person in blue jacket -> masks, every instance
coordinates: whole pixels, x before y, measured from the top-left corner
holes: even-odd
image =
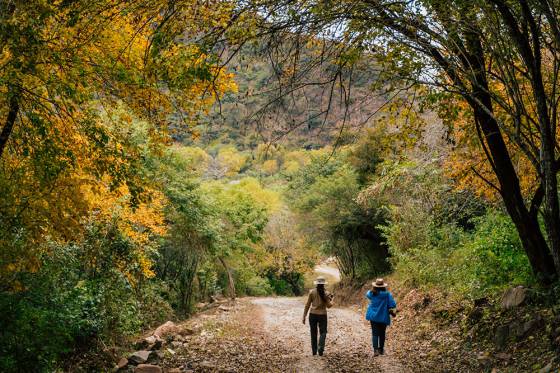
[[[391,316],[395,316],[396,303],[391,293],[387,289],[387,283],[385,283],[383,279],[380,278],[372,283],[372,289],[367,292],[366,296],[370,301],[366,314],[366,320],[370,321],[372,332],[372,341],[374,352],[374,356],[383,355],[384,351],[386,328],[391,323]]]

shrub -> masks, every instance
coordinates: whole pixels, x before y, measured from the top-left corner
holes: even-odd
[[[522,246],[519,236],[513,223],[509,217],[500,213],[493,212],[475,220],[476,229],[471,240],[466,245],[468,254],[466,261],[471,263],[472,275],[477,282],[473,284],[473,288],[479,291],[486,289],[501,289],[506,286],[522,284],[529,284],[533,282],[530,264]]]
[[[273,277],[269,277],[269,282],[275,294],[280,295],[293,295],[292,288],[290,284],[285,280],[281,278]]]
[[[492,210],[484,216],[474,219],[472,223],[474,227],[473,232],[467,232],[453,224],[436,225],[432,222],[428,223],[426,240],[421,241],[419,245],[411,247],[399,247],[394,244],[402,241],[390,239],[388,241],[391,246],[392,259],[397,275],[414,286],[427,287],[437,287],[443,290],[469,297],[476,297],[495,294],[512,285],[532,283],[531,269],[523,250],[516,229],[508,216]],[[386,228],[386,234],[393,234],[394,225]]]
[[[102,341],[109,344],[139,332],[147,323],[151,323],[169,311],[158,294],[158,288],[151,282],[141,283],[141,277],[131,277],[137,265],[135,258],[135,245],[128,239],[110,222],[95,222],[87,225],[83,242],[67,244],[52,242],[43,249],[44,253],[39,259],[39,268],[34,272],[21,272],[16,274],[21,289],[17,291],[3,290],[0,296],[0,329],[3,342],[0,346],[0,372],[20,371],[30,372],[54,370],[66,355],[81,349],[90,349]]]
[[[255,276],[251,278],[246,282],[246,291],[247,295],[254,296],[265,296],[270,295],[274,292],[270,284],[267,280],[259,276]]]

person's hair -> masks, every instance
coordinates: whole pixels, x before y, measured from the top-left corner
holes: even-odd
[[[380,287],[373,287],[372,291],[374,294],[378,294],[381,291],[385,291],[388,290],[384,287],[378,288]]]
[[[317,284],[316,289],[317,287],[317,291],[320,297],[324,303],[328,303],[325,291],[325,285],[323,284]]]

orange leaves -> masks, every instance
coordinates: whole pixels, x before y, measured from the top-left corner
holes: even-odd
[[[499,187],[499,183],[483,149],[483,145],[477,135],[470,108],[464,101],[451,101],[448,105],[456,108],[456,114],[447,123],[450,127],[450,132],[454,144],[451,151],[446,158],[444,164],[446,172],[455,182],[455,188],[460,189],[469,189],[488,200],[496,203],[500,198],[499,192],[488,183]],[[537,186],[537,180],[535,168],[528,158],[510,138],[514,129],[514,125],[505,121],[509,116],[498,107],[495,114],[501,121],[501,129],[520,182],[522,193],[529,198]]]
[[[13,14],[3,15],[2,21],[11,31],[4,36],[0,56],[0,117],[6,118],[9,103],[6,99],[16,86],[19,108],[16,125],[0,162],[0,223],[9,227],[0,226],[0,246],[7,249],[0,256],[0,280],[8,272],[29,271],[37,268],[39,255],[49,240],[64,243],[79,243],[86,238],[88,220],[115,221],[116,228],[133,246],[131,258],[116,260],[115,266],[133,283],[141,278],[153,277],[152,260],[158,237],[166,234],[167,223],[164,219],[164,208],[168,203],[148,163],[161,156],[163,147],[171,142],[170,130],[190,132],[190,128],[209,107],[224,93],[237,90],[233,77],[211,53],[212,48],[199,46],[199,38],[205,33],[228,25],[233,4],[181,0],[170,3],[153,0],[141,1],[33,1],[15,3]],[[89,255],[92,268],[98,265],[102,256],[98,249]],[[246,161],[232,156],[232,169]],[[25,239],[17,240],[20,231],[25,233]]]

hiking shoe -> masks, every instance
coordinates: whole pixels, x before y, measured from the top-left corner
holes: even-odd
[[[321,350],[318,351],[319,356],[323,356],[323,351]]]
[[[379,353],[380,355],[384,355],[384,350],[383,349],[379,349]]]
[[[374,348],[374,351],[373,356],[375,357],[380,355],[380,353],[378,349]]]

